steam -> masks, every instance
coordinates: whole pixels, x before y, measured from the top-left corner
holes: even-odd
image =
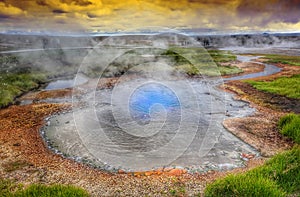
[[[269,34],[265,33],[267,34],[255,34],[233,35],[224,35],[202,36],[197,36],[197,40],[201,43],[202,43],[204,47],[215,47],[220,48],[229,47],[233,47],[256,48],[263,48],[280,47],[289,48],[294,47],[296,48],[300,46],[300,44],[299,35],[287,34]]]
[[[34,71],[40,71],[48,73],[55,76],[69,76],[75,74],[83,59],[88,53],[89,50],[96,44],[97,40],[90,37],[76,37],[62,36],[20,35],[1,35],[2,43],[8,46],[6,50],[0,52],[4,56],[12,56],[17,58],[18,62],[14,67],[23,68],[29,68]]]
[[[126,47],[137,52],[144,53],[146,49],[140,49],[141,45],[137,42],[142,42],[145,48],[167,49],[170,43],[187,44],[192,41],[181,36],[171,36],[173,40],[170,40],[170,33],[159,35],[131,35],[119,36],[108,38],[104,36],[95,37],[83,36],[63,36],[41,35],[29,35],[7,34],[2,34],[0,38],[0,42],[3,47],[0,52],[1,56],[13,55],[17,57],[18,62],[1,62],[2,66],[1,70],[5,70],[11,71],[15,69],[30,68],[34,70],[44,71],[61,77],[75,75],[85,57],[88,55],[90,50],[94,50],[94,48],[100,42],[104,42],[109,46],[110,41],[116,47]],[[246,34],[244,35],[212,35],[194,36],[192,39],[198,40],[198,44],[207,47],[212,47],[229,49],[242,49],[248,52],[263,50],[263,48],[284,48],[288,49],[300,47],[299,35],[295,34]],[[120,54],[123,58],[122,63],[127,66],[133,63],[135,56],[127,54]],[[99,71],[99,64],[105,63],[95,59],[90,62],[95,65],[89,68],[96,67]],[[293,52],[293,50],[286,50],[282,53],[290,55],[298,55],[298,52]],[[113,72],[120,72],[120,67],[111,65],[111,69],[117,69]],[[155,61],[170,64],[170,60],[153,60]],[[149,54],[148,58],[150,63],[151,55],[157,56],[153,49],[153,54]],[[112,51],[111,47],[102,50],[108,50]],[[139,59],[136,63],[143,63]],[[129,52],[124,49],[124,53]],[[143,60],[145,64],[148,61]],[[114,63],[118,63],[117,59]]]

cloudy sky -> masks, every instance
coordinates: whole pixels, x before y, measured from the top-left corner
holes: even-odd
[[[201,30],[226,31],[277,31],[284,32],[295,31],[300,32],[300,0],[0,0],[0,17],[1,23],[0,30],[20,30],[35,31],[39,30],[62,31],[133,31],[137,30],[161,27],[170,28],[193,28]]]

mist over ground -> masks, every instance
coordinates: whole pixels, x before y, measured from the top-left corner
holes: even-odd
[[[16,68],[16,64],[19,67],[27,67],[56,73],[62,69],[61,75],[70,75],[74,74],[90,50],[102,41],[108,38],[108,36],[75,36],[35,35],[13,34],[0,34],[0,56],[6,56],[8,55],[16,57],[15,59],[10,58],[9,60],[2,59],[1,69],[9,72]],[[300,48],[300,38],[299,33],[273,34],[265,34],[216,35],[189,36],[198,41],[200,45],[208,49],[219,48],[233,51],[239,53],[282,53],[288,55],[299,55],[298,49]],[[123,35],[122,37],[129,42],[134,42],[134,40],[142,40],[150,35],[138,35]],[[267,51],[263,50],[268,47]]]
[[[77,36],[72,36],[38,35],[10,34],[0,34],[0,51],[6,51],[16,49],[47,49],[51,48],[76,47],[91,47],[110,36],[91,36],[87,35]],[[276,33],[272,34],[264,33],[262,34],[245,34],[223,35],[196,35],[190,36],[197,40],[205,47],[214,47],[218,48],[227,47],[237,46],[242,47],[262,47],[266,46],[271,47],[300,47],[300,33]],[[137,34],[131,35],[129,34],[124,36],[134,40],[134,37],[144,37],[148,35],[141,35]]]

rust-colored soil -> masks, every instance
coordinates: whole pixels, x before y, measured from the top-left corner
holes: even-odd
[[[234,170],[230,172],[209,172],[205,174],[189,174],[185,171],[180,169],[161,169],[154,171],[145,172],[125,173],[121,171],[117,174],[113,174],[94,169],[88,166],[64,158],[49,151],[40,135],[39,131],[44,122],[44,118],[54,113],[68,109],[71,105],[38,103],[21,106],[11,106],[8,108],[0,110],[0,178],[4,178],[13,179],[25,185],[32,183],[43,183],[48,184],[59,183],[76,185],[84,188],[94,196],[127,196],[154,196],[171,195],[170,191],[175,190],[179,196],[189,196],[202,195],[206,184],[229,173],[237,173],[247,170],[263,163],[266,159],[251,159],[248,163],[248,167]],[[259,110],[254,116],[245,118],[233,119],[228,119],[223,124],[234,134],[255,147],[261,151],[264,155],[269,156],[279,151],[291,147],[292,143],[279,134],[276,125],[278,118],[284,114],[279,110],[291,111],[298,106],[294,101],[288,99],[281,104],[277,101],[269,103],[272,99],[266,94],[258,91],[238,81],[228,83],[222,88],[237,93],[238,98],[249,101]],[[41,92],[31,96],[38,99],[69,96],[72,92],[70,89],[65,90]],[[284,65],[279,65],[283,67],[283,72],[265,79],[270,80],[279,76],[289,76],[300,71],[296,68]],[[98,88],[108,88],[117,82],[113,77],[105,81],[98,83]],[[272,109],[265,107],[270,105]],[[185,188],[184,192],[181,188]]]
[[[206,184],[217,178],[226,174],[225,172],[209,172],[203,175],[197,174],[191,175],[180,169],[160,169],[155,171],[128,173],[121,172],[117,174],[113,174],[94,169],[83,164],[80,164],[68,159],[62,157],[53,153],[46,147],[44,142],[40,135],[39,130],[44,123],[44,118],[49,115],[64,110],[68,109],[70,105],[40,103],[21,106],[12,106],[6,109],[0,110],[0,178],[4,178],[13,179],[26,185],[33,183],[39,183],[52,184],[57,183],[70,184],[82,187],[89,191],[93,196],[106,195],[113,196],[118,195],[125,196],[123,195],[135,196],[154,195],[158,196],[165,195],[170,195],[170,190],[179,190],[184,187],[186,191],[179,194],[183,196],[202,194]],[[249,164],[249,168],[260,164],[264,161],[260,159],[252,159]],[[235,169],[233,172],[239,172],[247,169]]]
[[[225,84],[224,84],[223,88],[227,90],[236,94],[238,98],[244,100],[249,101],[258,105],[266,107],[273,109],[277,111],[291,112],[300,113],[300,104],[299,99],[294,99],[279,95],[258,90],[249,84],[242,81],[231,81]],[[265,80],[270,80],[269,78],[265,78]],[[272,79],[275,76],[271,76]]]
[[[228,82],[221,87],[227,91],[235,93],[237,99],[239,99],[250,102],[251,105],[257,109],[257,112],[251,117],[228,119],[223,122],[224,126],[231,132],[246,142],[259,150],[263,156],[271,156],[283,150],[285,150],[291,147],[293,143],[288,139],[284,137],[279,133],[277,125],[279,118],[289,112],[300,113],[300,103],[299,99],[293,99],[278,95],[257,90],[249,84],[238,80]],[[281,72],[270,76],[251,79],[252,80],[259,80],[270,81],[280,77],[288,77],[300,73],[300,66],[293,66],[282,64],[276,64],[283,69]]]
[[[227,119],[222,123],[227,129],[235,135],[261,152],[262,156],[270,157],[281,151],[286,150],[292,147],[293,143],[288,139],[282,136],[279,132],[277,126],[278,121],[280,116],[284,115],[270,110],[259,110],[254,116],[243,118],[237,118]]]
[[[35,92],[31,92],[27,94],[26,94],[19,99],[22,100],[33,100],[33,101],[37,100],[41,100],[51,98],[60,98],[70,96],[73,94],[74,94],[73,89],[69,88],[65,89],[53,90],[48,90]]]

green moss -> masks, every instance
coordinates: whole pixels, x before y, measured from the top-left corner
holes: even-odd
[[[38,84],[44,81],[45,79],[45,75],[37,73],[38,74],[30,73],[0,73],[0,107],[6,106],[10,103],[12,103],[15,97],[34,88],[38,87]]]
[[[256,89],[272,93],[277,94],[288,97],[293,98],[299,99],[300,97],[300,75],[295,75],[291,77],[282,77],[277,79],[273,81],[268,82],[262,81],[245,81],[255,87]]]

